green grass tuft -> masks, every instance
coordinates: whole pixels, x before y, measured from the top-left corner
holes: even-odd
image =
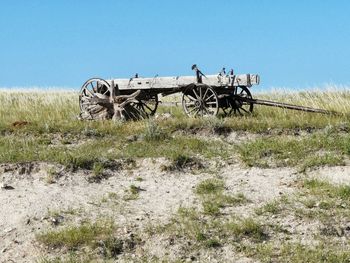
[[[58,230],[54,230],[39,234],[36,239],[41,243],[51,248],[65,248],[69,250],[74,250],[79,248],[83,246],[87,246],[94,247],[97,241],[101,239],[107,238],[113,234],[114,226],[111,222],[100,222],[96,223],[85,223],[80,226],[74,226],[68,227]]]
[[[223,191],[224,187],[224,183],[220,180],[216,179],[207,179],[199,184],[196,189],[196,193],[200,195],[210,194],[214,194]]]
[[[145,141],[150,142],[158,142],[164,140],[170,136],[153,120],[148,120],[146,124],[146,127],[143,136]]]
[[[278,137],[258,139],[252,142],[245,143],[239,146],[239,153],[241,158],[248,166],[269,167],[275,167],[294,166],[299,165],[303,171],[310,167],[325,165],[344,165],[343,155],[349,155],[350,143],[350,135],[333,135],[315,134],[315,135],[299,138],[292,138]]]
[[[247,218],[240,221],[227,224],[227,228],[229,232],[240,238],[249,237],[257,240],[261,240],[266,239],[267,236],[264,231],[263,225],[260,223],[251,218]]]

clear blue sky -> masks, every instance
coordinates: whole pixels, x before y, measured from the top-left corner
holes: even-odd
[[[285,0],[281,1],[269,0],[225,0],[219,1],[191,0],[156,1],[146,0],[118,0],[112,1],[80,0],[62,0],[56,1],[40,0],[0,0],[0,87],[23,86],[61,86],[78,87],[87,79],[94,76],[105,78],[116,77],[129,77],[137,72],[142,76],[167,75],[192,75],[190,67],[194,62],[206,73],[217,73],[222,66],[233,67],[237,73],[260,73],[263,87],[305,87],[330,83],[350,85],[350,1],[342,0]]]

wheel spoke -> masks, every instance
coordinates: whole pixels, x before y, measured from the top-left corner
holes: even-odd
[[[105,92],[102,94],[104,95],[109,91],[108,88],[107,88]]]
[[[91,105],[91,102],[82,102],[81,105]]]
[[[198,108],[196,112],[195,112],[193,116],[196,116],[198,113],[200,109]]]
[[[81,99],[81,101],[86,101],[90,102],[91,98],[92,97],[89,97],[85,95],[86,96],[82,96]]]
[[[207,101],[213,97],[214,96],[216,95],[214,94],[213,94],[204,101]]]
[[[146,104],[142,103],[142,105],[141,103],[142,107],[145,107],[152,112],[153,112],[153,109],[151,108]]]
[[[86,86],[84,90],[87,91],[90,95],[90,97],[93,97],[94,96],[92,92],[91,92]]]
[[[100,85],[99,81],[97,81],[96,84],[96,92],[98,92]]]
[[[200,101],[200,97],[198,97],[198,95],[195,90],[196,89],[193,89],[193,93],[194,93],[198,101],[199,99]]]
[[[199,108],[197,107],[196,107],[192,108],[192,109],[188,111],[190,113]]]
[[[247,113],[251,113],[249,112],[245,109],[242,107],[240,109]]]
[[[147,114],[145,108],[146,105],[142,103],[141,102],[140,107],[142,110],[142,112]]]
[[[204,100],[209,89],[207,88],[204,94],[203,98]]]
[[[192,97],[193,96],[186,94],[188,95],[184,95],[187,97],[192,101],[196,101],[198,100]]]
[[[92,91],[97,92],[97,90],[95,90],[95,88],[92,81],[91,83],[90,83],[90,84],[92,88]]]

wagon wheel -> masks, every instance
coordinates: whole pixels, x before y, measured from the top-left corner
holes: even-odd
[[[110,95],[109,84],[105,80],[97,78],[92,78],[85,82],[82,87],[80,91],[79,100],[80,109],[82,110],[83,109],[87,106],[91,104],[91,99],[94,97],[108,99]]]
[[[137,103],[132,103],[131,105],[134,107],[145,117],[153,116],[155,113],[159,104],[158,95],[156,94],[157,95],[152,95],[149,97],[141,99],[139,99]]]
[[[235,92],[228,98],[230,107],[231,107],[230,112],[227,114],[232,114],[232,113],[236,115],[238,114],[242,116],[245,114],[251,114],[253,111],[254,104],[250,102],[248,102],[244,100],[245,98],[250,99],[252,99],[252,96],[248,88],[244,86],[238,86],[240,87],[236,87]],[[223,109],[224,111],[225,113],[225,109]]]
[[[110,93],[110,87],[107,81],[99,78],[92,78],[85,82],[82,87],[79,94],[79,102],[81,113],[84,117],[82,118],[89,118],[90,114],[91,119],[98,118],[98,115],[102,118],[106,117],[108,109],[102,105],[98,105],[93,102],[93,98],[109,99]],[[103,110],[104,116],[100,115]]]
[[[219,102],[218,97],[214,89],[207,85],[203,84],[198,84],[194,88],[185,90],[182,96],[182,105],[184,110],[187,115],[191,117],[202,116],[213,116],[217,115],[219,108]]]

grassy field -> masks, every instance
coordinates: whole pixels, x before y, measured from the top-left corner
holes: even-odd
[[[103,133],[111,134],[116,125],[109,122],[97,123],[84,123],[77,121],[76,117],[79,113],[78,94],[73,92],[37,91],[0,91],[0,96],[1,110],[0,108],[1,131],[9,130],[11,123],[21,120],[31,121],[31,125],[26,129],[41,132],[80,132],[85,129],[94,128]],[[259,94],[259,98],[267,99],[299,105],[320,108],[346,114],[340,117],[305,113],[263,106],[255,106],[254,115],[244,118],[230,118],[218,119],[221,121],[214,121],[213,125],[222,125],[222,127],[227,127],[233,130],[245,130],[253,132],[263,132],[269,129],[276,128],[321,128],[326,126],[339,124],[347,120],[350,110],[350,92],[346,91],[318,91],[312,92],[287,93],[277,92],[271,94]],[[201,127],[208,124],[208,120],[190,119],[184,116],[181,108],[167,107],[161,107],[160,112],[170,112],[177,118],[171,121],[163,123],[170,129],[183,128],[194,128]],[[131,126],[135,126],[134,122]]]
[[[345,166],[349,163],[350,149],[350,91],[282,92],[260,94],[259,98],[336,111],[340,115],[322,115],[255,105],[253,114],[244,117],[238,116],[207,118],[187,118],[180,107],[160,106],[157,116],[151,119],[133,122],[93,121],[81,121],[77,119],[79,113],[78,94],[73,92],[48,92],[0,91],[0,164],[7,164],[33,162],[42,162],[62,165],[71,173],[82,170],[90,172],[89,182],[96,183],[104,179],[104,170],[123,169],[132,169],[136,160],[147,158],[155,159],[163,157],[168,161],[161,169],[169,173],[204,173],[212,178],[202,180],[193,190],[197,204],[189,207],[180,207],[168,222],[150,226],[140,235],[145,240],[160,236],[180,246],[184,244],[183,253],[195,257],[205,251],[212,253],[229,246],[236,252],[255,261],[266,262],[349,262],[350,258],[347,226],[343,225],[349,217],[350,189],[347,185],[335,185],[321,180],[307,178],[307,172],[322,167]],[[112,220],[89,220],[78,225],[70,224],[36,233],[36,242],[44,246],[50,256],[44,256],[38,262],[111,262],[124,253],[131,253],[144,245],[139,236],[126,239],[119,237],[120,227]],[[276,169],[280,167],[289,167],[298,174],[298,181],[294,184],[295,192],[291,195],[282,195],[258,207],[247,217],[233,211],[252,206],[252,202],[245,194],[238,192],[229,192],[225,181],[218,170],[233,163],[238,163],[242,169]],[[287,217],[303,225],[319,225],[318,230],[311,235],[316,240],[314,244],[305,243],[288,230],[283,222]],[[126,189],[124,197],[118,198],[126,202],[133,202],[142,197],[142,190],[138,185],[144,178],[139,177]],[[172,260],[145,255],[138,262],[167,262]],[[118,195],[111,193],[102,201],[107,203]],[[54,172],[48,172],[47,182],[53,181]],[[213,161],[220,163],[216,168],[208,165]],[[184,262],[183,257],[174,262]],[[165,113],[170,113],[172,117],[165,117]]]
[[[239,117],[241,116],[195,119],[186,117],[180,107],[160,107],[159,114],[167,112],[172,114],[173,118],[147,120],[135,122],[117,123],[110,121],[78,121],[79,110],[77,94],[72,92],[29,92],[1,91],[0,96],[0,133],[4,136],[0,137],[0,162],[44,161],[61,163],[73,167],[92,168],[95,162],[122,158],[165,157],[175,160],[181,156],[209,158],[216,156],[224,158],[231,158],[233,154],[238,154],[246,165],[265,167],[298,165],[303,169],[314,166],[326,164],[341,165],[350,152],[350,144],[347,132],[349,129],[350,91],[260,94],[261,98],[336,111],[345,114],[338,116],[307,113],[261,106],[256,106],[254,112],[251,116]],[[259,135],[256,139],[238,143],[226,140],[224,136],[233,131]],[[195,136],[201,134],[223,135],[221,141]],[[310,152],[317,155],[310,156]]]

